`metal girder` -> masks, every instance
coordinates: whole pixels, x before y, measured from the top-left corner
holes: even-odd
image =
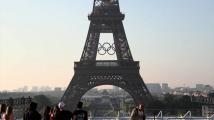
[[[112,85],[117,86],[123,89],[129,93],[133,98],[136,104],[144,102],[145,103],[149,101],[152,97],[144,82],[139,73],[139,62],[133,60],[132,56],[126,36],[122,21],[124,19],[125,15],[120,12],[119,4],[118,0],[94,0],[94,5],[93,12],[88,16],[90,21],[91,21],[83,52],[81,57],[80,62],[75,62],[74,68],[75,72],[73,77],[69,85],[62,98],[66,105],[66,108],[72,111],[75,109],[76,105],[83,95],[89,90],[95,87],[102,85]],[[117,60],[113,61],[96,61],[97,52],[100,48],[98,49],[100,33],[112,33],[114,41],[114,45],[112,48],[116,51]]]
[[[149,101],[147,100],[151,98],[151,95],[141,77],[139,73],[139,69],[138,65],[134,64],[131,66],[102,66],[92,66],[88,65],[89,66],[84,65],[79,65],[75,70],[75,74],[69,85],[62,98],[62,100],[66,105],[66,109],[73,111],[75,109],[76,105],[83,95],[89,90],[95,87],[102,85],[112,85],[117,86],[123,89],[129,93],[133,98],[136,104],[142,103],[142,102],[146,103]],[[108,63],[108,61],[105,62]]]

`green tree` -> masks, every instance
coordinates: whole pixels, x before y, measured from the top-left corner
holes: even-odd
[[[37,95],[33,97],[32,101],[36,102],[37,104],[38,102],[38,108],[37,106],[38,110],[40,110],[46,106],[48,105],[49,107],[51,105],[51,101],[50,100],[47,96],[43,95]]]

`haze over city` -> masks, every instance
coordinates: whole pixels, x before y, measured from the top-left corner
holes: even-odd
[[[92,6],[93,0],[79,0],[75,1],[67,0],[60,0],[62,1],[52,0],[0,0],[0,90],[10,90],[25,86],[31,87],[36,86],[67,87],[73,75],[73,67],[74,61],[79,61],[82,53],[88,31],[89,23],[87,16],[92,10]],[[146,83],[169,83],[171,87],[182,86],[194,86],[198,83],[207,84],[214,86],[214,13],[214,0],[172,0],[138,0],[134,1],[126,0],[120,0],[121,11],[126,15],[124,22],[124,26],[129,44],[134,60],[140,61],[141,69],[141,75]],[[111,41],[112,35],[101,35],[102,41]],[[109,56],[102,58],[102,56],[98,56],[99,59],[115,59],[115,56]]]

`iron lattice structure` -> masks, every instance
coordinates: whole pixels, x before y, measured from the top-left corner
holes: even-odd
[[[66,109],[73,111],[75,109],[76,105],[83,95],[89,90],[97,86],[104,85],[112,85],[117,86],[127,91],[133,98],[136,104],[142,103],[142,102],[146,103],[151,97],[151,95],[139,73],[140,66],[138,61],[134,61],[132,56],[126,36],[122,21],[125,19],[125,15],[120,12],[119,1],[117,0],[94,0],[93,9],[92,13],[87,17],[91,21],[83,52],[80,61],[74,63],[74,68],[75,72],[73,77],[62,98],[66,105]],[[118,60],[111,60],[113,61],[108,60],[104,61],[104,60],[100,61],[96,60],[97,53],[100,49],[99,44],[100,33],[112,33],[114,40],[114,44],[108,48],[103,48],[103,45],[101,48],[108,52],[109,48],[112,48],[115,52]]]

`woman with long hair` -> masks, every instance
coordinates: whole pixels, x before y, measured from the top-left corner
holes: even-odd
[[[11,106],[7,106],[6,111],[2,116],[2,120],[14,120],[13,108]]]
[[[1,113],[0,119],[3,119],[3,116],[6,112],[6,106],[7,108],[6,104],[1,104],[0,107],[0,115]]]

